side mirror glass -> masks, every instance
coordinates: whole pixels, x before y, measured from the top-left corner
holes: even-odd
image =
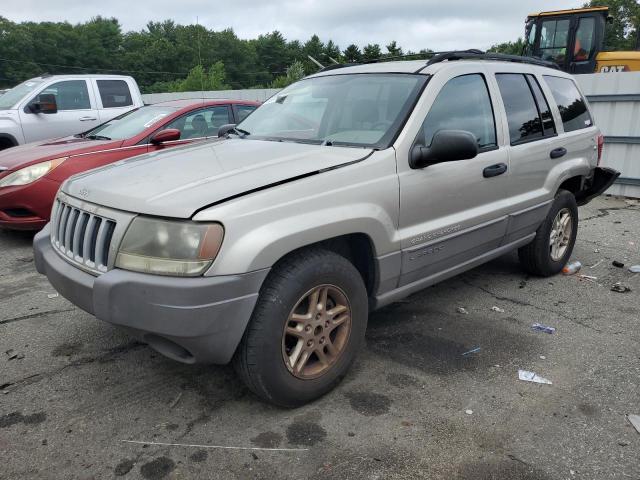
[[[411,152],[410,157],[410,167],[416,169],[423,168],[427,166],[439,163],[471,159],[478,155],[478,141],[471,132],[459,130],[442,130],[435,133],[430,146],[426,147],[421,145],[416,145]]]
[[[218,132],[218,137],[220,138],[224,137],[236,127],[236,124],[226,124],[219,127]]]
[[[180,130],[176,129],[164,129],[154,134],[150,139],[150,144],[158,145],[167,142],[180,140],[181,136]]]
[[[57,113],[58,109],[55,95],[51,94],[40,94],[35,101],[30,104],[29,107],[30,111],[34,113],[53,114]]]

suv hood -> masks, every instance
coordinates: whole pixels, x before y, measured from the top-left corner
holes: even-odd
[[[72,196],[103,206],[136,213],[177,218],[189,218],[201,208],[247,192],[363,159],[372,152],[368,149],[312,145],[296,143],[242,139],[228,139],[223,141],[205,142],[143,155],[111,164],[101,168],[74,176],[63,185],[63,190]]]
[[[31,143],[14,147],[0,151],[0,166],[10,170],[17,170],[32,164],[48,160],[101,150],[118,147],[124,142],[121,140],[112,140],[108,141],[100,140],[93,140],[71,136],[57,139]]]

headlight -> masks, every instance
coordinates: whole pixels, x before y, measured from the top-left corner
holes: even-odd
[[[16,171],[0,180],[0,187],[16,186],[29,184],[42,177],[54,169],[66,160],[69,157],[64,157],[35,164],[34,164]]]
[[[177,276],[199,276],[211,265],[221,246],[224,234],[224,228],[218,223],[204,224],[187,221],[168,221],[143,217],[136,217],[128,229],[121,244],[116,260],[116,267],[128,270],[155,274]]]

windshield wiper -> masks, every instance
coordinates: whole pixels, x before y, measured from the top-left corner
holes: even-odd
[[[93,140],[113,140],[109,137],[100,135],[91,134],[93,135],[88,135],[84,138],[87,138]]]

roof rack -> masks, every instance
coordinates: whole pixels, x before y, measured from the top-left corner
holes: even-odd
[[[445,61],[468,60],[489,60],[529,64],[547,67],[550,68],[561,69],[556,63],[539,59],[537,58],[488,52],[483,52],[480,50],[471,49],[473,50],[443,52],[435,55],[426,63],[427,67],[431,65]]]

